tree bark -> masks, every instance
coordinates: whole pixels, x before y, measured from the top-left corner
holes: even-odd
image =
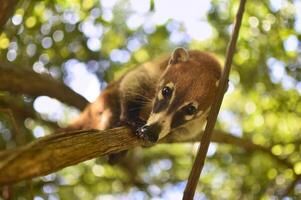
[[[132,134],[130,130],[126,128],[117,128],[115,129],[102,131],[92,130],[75,131],[50,135],[37,140],[25,146],[12,150],[10,150],[0,153],[0,185],[7,184],[33,177],[49,174],[65,167],[73,165],[86,160],[128,149],[143,144],[143,142],[137,139],[134,134]]]
[[[139,139],[132,133],[130,129],[123,127],[102,131],[96,130],[85,130],[60,133],[47,136],[39,139],[27,145],[11,150],[0,152],[0,185],[4,185],[39,176],[43,176],[61,169],[68,166],[74,165],[83,161],[102,156],[133,148],[137,146],[147,145],[145,142]],[[268,148],[257,145],[245,139],[239,138],[229,134],[219,131],[215,131],[214,134],[213,141],[216,142],[231,144],[241,147],[247,150],[248,152],[256,150],[267,152],[269,152]],[[176,138],[171,137],[160,142],[162,143],[199,141],[199,138],[194,138],[190,140],[182,141],[177,141]],[[277,160],[285,165],[287,164],[281,160]]]
[[[32,71],[27,70],[18,68],[13,66],[9,67],[4,66],[4,64],[0,62],[0,90],[7,91],[11,93],[20,94],[27,94],[32,96],[36,96],[45,95],[55,98],[65,103],[83,110],[88,103],[86,99],[80,95],[75,93],[74,91],[65,85],[45,75],[38,74]]]

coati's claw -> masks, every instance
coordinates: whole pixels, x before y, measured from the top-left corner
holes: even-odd
[[[119,122],[118,125],[120,126],[124,126],[124,125],[129,127],[135,134],[136,135],[140,138],[143,136],[140,136],[137,134],[140,127],[142,127],[145,123],[145,121],[141,119],[137,119],[132,121],[130,120],[124,120]]]
[[[158,138],[157,137],[153,137],[152,135],[147,134],[147,127],[149,127],[145,125],[137,129],[135,133],[136,133],[136,134],[139,138],[144,140],[145,142],[156,143]]]
[[[125,126],[129,127],[136,136],[140,139],[144,140],[146,142],[152,142],[152,141],[149,136],[149,135],[146,134],[144,128],[145,130],[145,126],[144,126],[146,122],[140,119],[135,121],[132,121],[120,120],[117,124],[118,127]],[[154,141],[153,143],[155,143]]]
[[[140,129],[138,129],[135,131],[135,135],[139,138],[143,139],[145,135],[138,130]]]

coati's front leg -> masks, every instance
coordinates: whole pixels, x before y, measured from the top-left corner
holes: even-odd
[[[151,104],[150,96],[154,93],[154,89],[153,77],[152,79],[142,65],[141,67],[135,70],[130,72],[124,76],[120,84],[119,91],[120,95],[120,106],[121,110],[120,119],[121,123],[124,124],[129,125],[135,134],[137,129],[144,125],[147,121],[141,117],[145,115],[147,120],[149,114],[144,108]]]
[[[132,72],[130,72],[124,76],[119,85],[118,91],[119,97],[119,104],[120,112],[118,126],[126,125],[130,127],[135,135],[137,129],[145,124],[145,121],[140,118],[139,115],[144,103],[143,99],[139,99],[141,96],[141,88],[139,78],[136,77],[138,76],[133,76]],[[120,152],[109,155],[109,162],[110,164],[114,164],[118,162],[124,157],[127,152],[127,150],[125,150]]]
[[[123,96],[121,99],[121,111],[120,120],[121,124],[123,124],[127,125],[131,128],[134,133],[136,133],[136,130],[142,126],[146,123],[146,121],[140,118],[140,112],[142,108],[143,104],[143,101],[137,97],[133,98],[127,96]]]

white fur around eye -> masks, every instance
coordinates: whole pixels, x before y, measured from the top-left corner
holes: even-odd
[[[192,102],[186,102],[180,106],[181,107],[177,110],[179,110],[190,104],[192,104],[197,110],[198,106],[198,103],[194,101]],[[199,113],[191,115],[185,115],[184,118],[186,121],[193,119],[196,115],[197,117]]]
[[[174,83],[170,82],[167,84],[166,85],[166,86],[171,88],[172,90],[174,87]]]
[[[190,120],[195,116],[193,115],[186,115],[184,118],[186,121]]]
[[[164,86],[164,87],[168,87],[172,89],[172,95],[174,95],[174,83],[170,82],[169,83]],[[162,88],[158,93],[157,98],[159,99],[157,100],[162,100],[164,98],[162,94]]]
[[[197,114],[197,116],[199,116],[203,114],[203,110],[200,110]]]
[[[192,101],[192,105],[197,109],[198,107],[198,103],[194,101],[193,103]]]
[[[188,105],[189,104],[193,104],[191,105],[195,106],[196,110],[198,107],[198,103],[195,101],[191,102],[186,102],[181,105],[178,109],[179,110]]]
[[[163,96],[161,90],[159,91],[157,96],[158,100],[163,100]]]

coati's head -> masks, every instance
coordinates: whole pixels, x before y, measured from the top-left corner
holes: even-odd
[[[193,119],[202,118],[206,119],[214,96],[215,96],[217,90],[218,82],[221,76],[221,68],[217,60],[207,53],[198,51],[187,51],[182,48],[177,48],[172,54],[167,67],[164,73],[160,78],[153,104],[152,110],[147,122],[144,126],[137,130],[140,135],[144,135],[146,139],[152,142],[155,142],[169,134],[172,129],[185,125],[185,123]]]

